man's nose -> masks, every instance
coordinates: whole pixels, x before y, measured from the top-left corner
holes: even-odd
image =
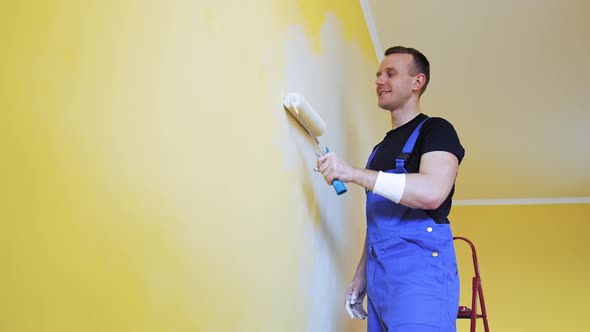
[[[376,85],[383,85],[384,83],[384,75],[379,75],[376,79]]]

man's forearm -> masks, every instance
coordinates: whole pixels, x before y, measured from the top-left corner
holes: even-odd
[[[365,275],[366,271],[366,238],[365,236],[365,241],[363,246],[363,250],[357,267],[355,275],[357,276],[360,274]]]
[[[377,179],[378,173],[377,171],[366,169],[354,169],[354,174],[352,180],[352,182],[358,185],[363,187],[371,192],[373,190]]]
[[[446,184],[444,179],[438,178],[434,175],[414,173],[410,174],[396,174],[386,173],[382,175],[388,177],[395,176],[399,177],[403,176],[403,186],[399,187],[401,184],[400,180],[383,182],[380,186],[381,191],[390,191],[390,195],[374,191],[375,189],[379,172],[365,169],[355,169],[355,175],[353,178],[353,182],[363,187],[367,190],[381,195],[400,204],[416,209],[436,209],[444,201],[450,190]]]

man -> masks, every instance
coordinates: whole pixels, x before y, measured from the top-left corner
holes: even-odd
[[[377,73],[376,88],[379,107],[391,112],[392,129],[373,150],[365,169],[353,168],[331,152],[317,159],[318,167],[329,185],[334,179],[364,187],[367,195],[366,209],[367,225],[365,246],[354,277],[346,292],[346,307],[350,314],[363,320],[367,315],[362,306],[363,297],[368,294],[368,331],[421,332],[433,331],[442,332],[456,331],[456,320],[459,298],[459,281],[451,229],[448,219],[458,166],[465,154],[453,125],[441,118],[431,118],[421,113],[419,101],[429,82],[429,62],[423,54],[412,48],[397,46],[388,49]]]

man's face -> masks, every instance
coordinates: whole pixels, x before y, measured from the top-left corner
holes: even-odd
[[[376,88],[378,99],[378,104],[380,108],[392,111],[404,105],[409,100],[413,93],[412,86],[414,83],[415,76],[410,76],[409,72],[414,59],[411,54],[390,54],[383,59],[377,73]]]

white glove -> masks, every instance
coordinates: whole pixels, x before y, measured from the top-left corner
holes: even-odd
[[[347,295],[346,300],[345,307],[351,319],[354,319],[355,315],[359,319],[363,320],[367,317],[367,313],[364,309],[362,304],[364,295],[361,298],[357,298],[357,293],[353,292],[350,296]]]

